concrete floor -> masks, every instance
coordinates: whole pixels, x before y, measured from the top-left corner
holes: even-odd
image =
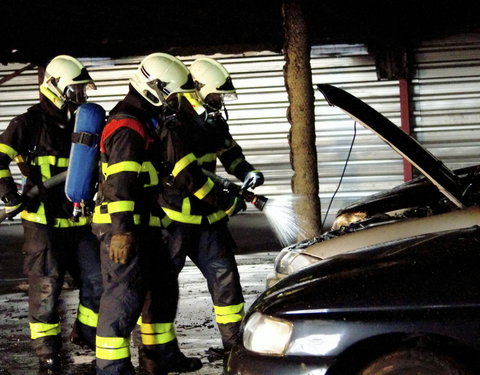
[[[38,374],[36,358],[31,350],[28,327],[28,309],[26,291],[28,287],[22,272],[22,255],[20,250],[23,232],[21,225],[10,225],[2,223],[0,229],[0,375],[29,375]],[[193,374],[201,375],[220,375],[222,371],[221,362],[208,363],[205,351],[210,347],[220,346],[220,340],[212,311],[212,304],[203,276],[191,262],[188,262],[180,277],[180,294],[179,309],[176,322],[177,334],[181,347],[185,354],[202,358],[204,367]],[[231,218],[230,228],[239,248],[237,258],[247,308],[265,288],[265,278],[272,269],[273,259],[281,247],[270,229],[266,220],[261,214],[252,214],[248,213]],[[66,285],[61,297],[62,326],[64,341],[65,375],[94,375],[94,353],[74,346],[67,339],[74,318],[78,299],[78,291]],[[132,359],[135,365],[138,363],[136,347],[132,347]]]

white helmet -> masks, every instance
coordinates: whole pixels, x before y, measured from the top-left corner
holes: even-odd
[[[134,75],[130,80],[130,83],[138,93],[142,95],[146,100],[155,106],[160,106],[164,104],[169,96],[174,93],[190,92],[194,92],[194,85],[188,68],[177,58],[171,55],[164,53],[153,53],[144,58]]]
[[[219,107],[214,109],[220,109],[224,100],[233,100],[237,98],[235,87],[233,85],[230,75],[223,65],[211,58],[199,58],[192,63],[190,67],[190,71],[195,84],[197,94],[200,100],[205,104],[216,107],[219,105]],[[213,102],[207,98],[210,94],[219,94],[218,97],[221,101],[219,104],[218,101]]]
[[[62,109],[67,101],[79,104],[86,102],[87,97],[86,92],[87,87],[92,89],[96,88],[94,83],[83,64],[73,57],[66,55],[60,55],[51,60],[46,68],[43,82],[40,86],[40,90],[57,108]]]

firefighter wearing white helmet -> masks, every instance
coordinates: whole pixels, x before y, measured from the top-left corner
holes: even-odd
[[[97,331],[96,356],[97,375],[134,375],[129,348],[129,339],[141,313],[140,330],[142,342],[139,346],[139,363],[143,373],[152,375],[198,370],[202,365],[200,359],[187,357],[180,351],[174,325],[178,298],[178,283],[164,239],[164,229],[171,221],[159,205],[158,198],[166,180],[173,186],[196,195],[203,205],[218,205],[224,210],[230,208],[235,201],[203,174],[194,155],[186,145],[188,139],[181,132],[184,126],[183,119],[188,118],[182,109],[189,104],[180,94],[193,93],[194,88],[188,68],[176,57],[163,53],[153,53],[143,59],[130,81],[128,94],[111,110],[100,141],[102,172],[93,221],[94,231],[101,241],[101,253],[106,292],[102,297]]]
[[[195,196],[186,194],[172,187],[165,187],[160,199],[163,208],[171,220],[175,222],[168,247],[178,274],[183,267],[187,256],[198,266],[207,279],[214,307],[215,318],[222,338],[223,348],[210,348],[207,353],[212,360],[225,359],[239,336],[239,330],[244,311],[244,302],[238,269],[234,255],[236,245],[227,225],[229,215],[201,204]],[[196,108],[204,108],[205,114],[196,116],[197,121],[189,127],[188,137],[192,144],[194,153],[202,168],[215,174],[217,157],[228,172],[243,181],[245,187],[253,188],[263,183],[263,174],[247,162],[241,148],[231,136],[226,119],[223,115],[222,107],[225,100],[236,98],[236,91],[228,72],[221,64],[210,58],[200,58],[191,63],[190,70],[197,94],[187,93],[182,94]]]
[[[87,100],[86,90],[96,88],[94,83],[87,70],[79,60],[67,55],[60,55],[51,60],[46,68],[43,82],[40,86],[40,92],[46,97],[59,109],[63,109],[67,103],[81,104]]]
[[[137,92],[147,101],[154,106],[160,106],[165,105],[168,98],[172,93],[191,92],[193,87],[190,73],[185,65],[177,58],[165,53],[153,53],[145,58],[141,63],[134,75],[130,80],[130,83]]]
[[[41,371],[52,373],[60,369],[60,352],[62,343],[60,319],[57,308],[65,274],[69,272],[80,288],[78,312],[71,338],[75,343],[95,348],[96,321],[101,293],[101,278],[98,243],[90,228],[90,218],[82,217],[76,222],[71,220],[72,204],[66,197],[63,184],[45,190],[38,196],[29,200],[20,195],[9,168],[11,161],[16,162],[26,180],[23,191],[27,192],[33,185],[43,186],[43,182],[67,170],[69,164],[74,110],[86,100],[85,90],[87,85],[94,85],[86,69],[77,59],[65,54],[54,58],[46,67],[45,78],[40,87],[40,102],[32,106],[24,113],[12,119],[6,130],[0,136],[0,197],[5,203],[6,210],[11,218],[20,213],[24,230],[24,268],[29,283],[29,324],[33,347],[39,359]]]
[[[191,64],[190,69],[198,97],[201,102],[208,107],[214,110],[220,110],[224,101],[233,100],[237,99],[236,91],[234,87],[229,73],[223,66],[215,60],[210,58],[201,58],[196,60]]]

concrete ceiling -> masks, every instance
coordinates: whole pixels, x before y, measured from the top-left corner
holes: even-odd
[[[207,1],[192,1],[186,0],[126,1],[98,0],[94,1],[10,0],[0,0],[0,63],[23,62],[42,64],[57,54],[69,54],[79,57],[122,57],[140,55],[161,51],[179,55],[229,53],[264,50],[281,51],[283,43],[281,0]],[[421,40],[435,38],[480,27],[480,13],[467,6],[470,2],[459,0],[418,0],[414,1],[376,0],[365,1],[325,0],[305,0],[306,13],[310,28],[311,44],[363,43],[376,48],[384,48],[413,45]]]

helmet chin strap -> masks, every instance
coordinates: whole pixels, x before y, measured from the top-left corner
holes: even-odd
[[[222,102],[223,110],[225,114],[225,121],[228,121],[229,118],[227,109],[224,102]]]

